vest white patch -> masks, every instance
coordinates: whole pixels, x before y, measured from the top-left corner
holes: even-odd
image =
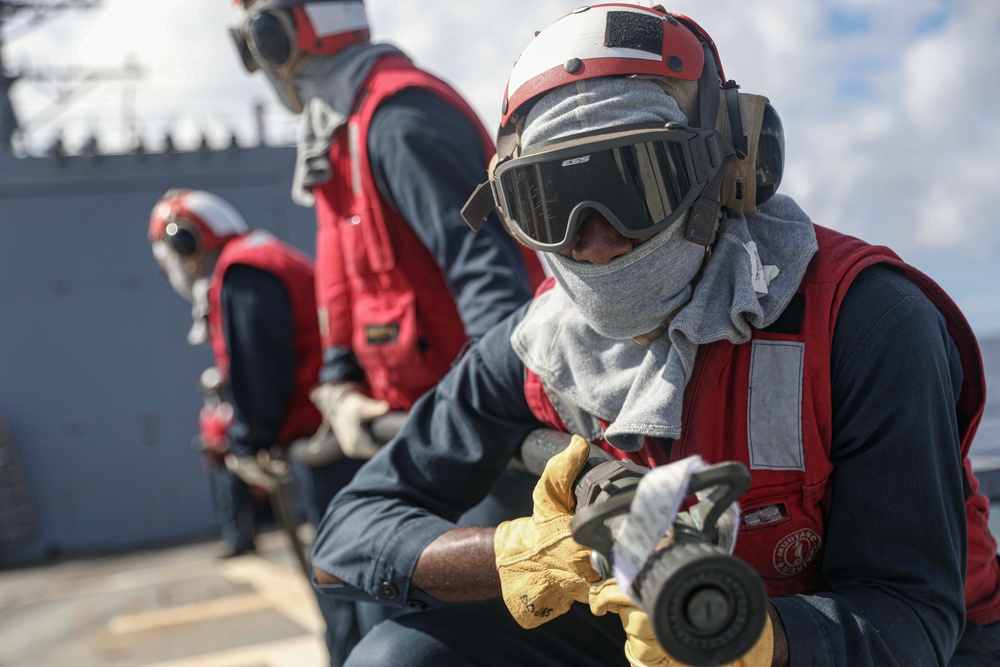
[[[788,576],[794,576],[806,569],[815,559],[820,550],[822,539],[816,532],[809,528],[805,528],[794,532],[781,539],[775,547],[772,558],[773,564],[777,571]]]
[[[804,343],[756,340],[752,344],[748,398],[748,431],[749,461],[751,469],[792,470],[805,470],[802,434],[802,405],[804,350]]]

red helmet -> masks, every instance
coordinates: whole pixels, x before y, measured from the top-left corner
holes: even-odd
[[[217,251],[227,240],[247,232],[249,228],[240,213],[228,202],[213,194],[198,190],[177,189],[169,191],[154,206],[149,223],[148,236],[151,243],[163,242],[172,247],[180,256],[188,256],[202,250]]]

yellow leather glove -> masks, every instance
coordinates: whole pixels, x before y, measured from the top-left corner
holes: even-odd
[[[603,581],[591,588],[589,598],[591,610],[594,615],[601,616],[609,612],[619,615],[627,636],[625,647],[625,654],[632,667],[681,667],[683,664],[672,660],[660,646],[656,639],[652,625],[647,614],[635,606],[612,578]]]
[[[587,603],[590,586],[600,579],[590,564],[590,551],[572,539],[570,524],[575,504],[572,485],[588,459],[589,445],[581,436],[574,436],[568,448],[549,460],[533,492],[533,515],[502,523],[497,527],[494,540],[495,556],[505,604],[516,621],[525,629],[534,628],[566,612],[575,601]]]
[[[625,647],[625,654],[632,667],[685,667],[684,664],[672,659],[662,648],[657,641],[652,625],[647,614],[636,607],[620,588],[614,579],[607,579],[590,589],[590,605],[592,613],[599,616],[609,613],[618,613],[627,635]],[[730,663],[724,667],[771,667],[773,654],[773,629],[769,616],[761,636],[753,647],[737,661]]]

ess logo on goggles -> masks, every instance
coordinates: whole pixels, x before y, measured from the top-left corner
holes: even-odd
[[[479,230],[494,203],[506,225],[521,242],[537,251],[552,252],[562,250],[573,243],[586,212],[597,209],[625,238],[638,238],[652,235],[667,227],[691,207],[723,166],[725,157],[733,152],[714,130],[700,130],[670,123],[661,129],[628,130],[600,138],[588,137],[555,144],[524,156],[506,160],[497,165],[490,181],[478,188],[463,210],[463,216],[473,229]],[[492,203],[486,187],[491,185]]]

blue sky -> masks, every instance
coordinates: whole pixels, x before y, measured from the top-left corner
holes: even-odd
[[[980,336],[1000,336],[1000,38],[1000,3],[990,0],[912,0],[904,5],[888,0],[744,0],[735,4],[677,0],[667,8],[690,15],[715,37],[727,76],[736,79],[745,91],[768,95],[781,115],[786,130],[787,162],[782,191],[796,198],[815,222],[888,246],[942,284],[957,301]],[[28,31],[14,22],[7,54],[9,64],[116,66],[132,53],[143,68],[144,78],[131,86],[109,82],[93,88],[53,122],[33,128],[37,146],[49,141],[59,127],[71,148],[95,131],[108,151],[122,146],[128,116],[134,113],[141,133],[154,147],[168,128],[180,146],[196,144],[202,133],[221,144],[233,128],[245,139],[252,137],[252,105],[262,100],[272,141],[293,136],[295,118],[278,108],[262,79],[245,75],[230,47],[226,28],[239,19],[229,0],[174,0],[164,3],[106,0],[99,10],[70,12]],[[506,0],[501,2],[425,0],[411,3],[368,0],[375,40],[396,42],[420,64],[454,83],[492,129],[496,124],[502,91],[511,65],[535,32],[581,3],[561,0]],[[21,84],[14,98],[24,121],[44,115],[53,91]]]

